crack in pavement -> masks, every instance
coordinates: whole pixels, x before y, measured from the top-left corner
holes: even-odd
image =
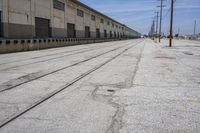
[[[119,131],[123,126],[123,118],[125,111],[125,109],[126,105],[122,103],[118,102],[117,101],[120,101],[120,97],[118,96],[113,97],[110,101],[109,99],[109,104],[116,108],[117,109],[116,112],[112,118],[112,121],[110,126],[107,130],[106,133],[119,133]],[[119,99],[116,101],[115,100],[115,99]]]
[[[104,86],[100,86],[96,85],[95,88],[92,93],[92,98],[97,101],[104,102],[108,103],[110,105],[115,108],[116,108],[116,112],[112,118],[112,120],[111,124],[107,130],[106,129],[106,133],[116,133],[121,129],[123,124],[122,117],[124,115],[125,109],[125,105],[121,103],[120,103],[116,101],[120,101],[120,97],[118,96],[113,96],[113,94],[118,90],[112,91],[114,92],[109,92],[107,95],[99,93],[100,91],[101,93],[100,88],[101,87],[106,87]],[[110,87],[112,86],[107,86]],[[104,91],[106,91],[105,89]]]
[[[140,53],[138,57],[137,56],[137,60],[134,71],[133,72],[130,77],[131,77],[131,80],[125,80],[126,83],[123,84],[121,83],[117,85],[109,84],[89,84],[91,85],[95,87],[95,88],[92,92],[92,98],[97,101],[107,103],[116,109],[116,111],[114,115],[112,116],[112,120],[110,125],[106,131],[106,133],[119,133],[120,129],[122,128],[124,124],[123,123],[123,117],[126,110],[124,109],[129,105],[123,104],[125,103],[120,102],[120,96],[114,96],[114,95],[116,91],[120,91],[123,88],[129,88],[133,86],[133,83],[137,72],[139,68],[139,64],[141,61],[141,60],[143,53],[145,45],[145,43],[144,43],[140,51]],[[110,89],[115,89],[111,92],[105,89],[101,89],[101,87],[113,87]],[[108,92],[105,94],[103,93]]]
[[[112,119],[112,122],[110,126],[106,132],[107,133],[119,133],[120,130],[123,126],[123,118],[125,111],[125,107],[127,106],[126,104],[115,101],[114,98],[118,98],[118,101],[120,101],[120,97],[118,96],[113,97],[109,102],[112,105],[116,108],[117,108],[117,110],[115,114]],[[129,88],[133,86],[133,83],[136,76],[137,72],[139,68],[139,64],[141,61],[145,45],[145,41],[138,57],[137,56],[137,60],[136,65],[131,77],[132,77],[131,84],[128,85],[131,85],[126,87]]]

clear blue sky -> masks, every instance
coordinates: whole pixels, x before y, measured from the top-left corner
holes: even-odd
[[[154,15],[157,15],[153,12],[160,10],[156,7],[161,3],[157,0],[80,0],[80,1],[101,12],[115,19],[120,22],[125,24],[130,27],[142,33],[148,34]],[[197,32],[200,33],[200,0],[176,0],[175,4],[174,23],[174,33],[178,32],[178,28],[180,28],[180,33],[183,34],[191,34],[193,33],[194,21],[197,20]],[[168,0],[164,1],[164,5],[166,5],[163,12],[163,32],[166,33],[169,31],[169,22],[170,12],[168,11],[170,7],[170,1],[172,0]]]

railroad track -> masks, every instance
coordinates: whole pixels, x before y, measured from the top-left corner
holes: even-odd
[[[19,86],[30,82],[44,77],[55,73],[71,67],[73,67],[80,64],[91,60],[95,58],[99,57],[108,53],[119,49],[125,46],[121,46],[116,48],[105,52],[94,56],[83,60],[72,64],[67,66],[63,67],[62,68],[51,71],[39,72],[41,71],[34,73],[28,74],[24,76],[18,78],[4,83],[0,85],[0,93],[7,91]],[[132,42],[128,43],[126,45],[132,44]]]
[[[87,52],[93,50],[97,50],[95,49],[110,47],[114,45],[121,44],[119,43],[115,43],[117,44],[113,44],[108,46],[98,46],[90,48],[86,48],[67,52],[68,53],[70,54],[62,55],[57,57],[53,57],[48,59],[44,59],[39,61],[36,61],[31,63],[27,63],[20,65],[18,65],[6,68],[0,69],[0,71],[5,71],[11,69],[20,67],[27,66],[43,62],[47,62],[48,61],[57,59],[70,56],[73,55],[74,55]],[[29,60],[34,59],[43,58],[44,56],[40,57],[35,57],[30,59],[26,59]],[[59,53],[53,54],[54,55],[65,53],[67,53],[65,52],[61,52],[63,53]],[[19,61],[13,61],[16,62],[25,61],[27,60],[19,60],[21,61],[17,60]],[[13,62],[9,62],[11,63],[1,64],[4,65],[5,65],[13,63]],[[45,57],[51,56],[53,55],[51,54],[52,55],[45,55]],[[77,51],[79,52],[76,52]],[[73,53],[74,52],[76,53]]]
[[[7,119],[0,124],[0,128],[1,128],[13,121],[21,116],[34,108],[43,103],[54,96],[63,91],[67,88],[71,86],[79,81],[90,74],[99,69],[102,67],[115,59],[130,49],[136,46],[142,42],[143,41],[138,42],[134,45],[133,46],[128,45],[126,48],[126,45],[124,49],[124,47],[120,47],[123,48],[122,51],[121,51],[115,55],[111,58],[96,66],[84,73],[79,76],[78,76],[74,79],[65,84],[62,88],[58,89],[53,92],[49,94],[45,97],[39,100],[33,104],[22,111],[19,112]],[[121,48],[117,48],[106,52],[105,53],[98,56],[92,57],[92,59],[96,58],[107,53],[109,53],[120,49]]]
[[[72,50],[71,51],[67,50],[63,51],[50,54],[43,55],[30,58],[23,59],[11,61],[10,62],[0,63],[0,66],[9,64],[17,62],[26,61],[28,60],[41,58],[51,56],[57,55],[65,53],[70,53],[82,50],[86,50],[91,48],[90,46],[90,48],[84,48]],[[91,47],[93,48],[110,47],[109,46],[120,44],[121,43],[117,42],[111,45],[107,46],[107,44],[103,44],[103,46],[101,45],[102,46],[97,46]],[[13,57],[10,57],[6,60],[10,60],[8,59]]]

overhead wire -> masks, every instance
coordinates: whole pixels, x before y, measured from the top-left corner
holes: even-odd
[[[165,14],[165,16],[164,14],[162,19],[165,20],[169,14],[171,10],[171,7],[170,6]],[[174,3],[178,1],[176,0],[174,0]]]
[[[170,12],[171,10],[171,6],[167,11],[165,15],[163,17],[163,21],[165,19]],[[174,0],[174,4],[176,1],[178,0]]]

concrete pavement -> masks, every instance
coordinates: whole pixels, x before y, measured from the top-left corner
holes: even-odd
[[[91,69],[111,59],[111,60],[86,76],[82,78],[72,85],[33,108],[32,108],[18,117],[0,128],[0,132],[5,133],[81,133],[139,133],[143,132],[148,133],[173,133],[181,132],[192,133],[200,133],[200,43],[196,42],[175,40],[173,48],[166,47],[168,42],[164,39],[161,44],[157,44],[147,38],[146,40],[136,40],[113,42],[99,44],[60,48],[41,51],[29,52],[12,54],[0,55],[1,62],[0,69],[0,75],[4,74],[5,76],[1,76],[1,89],[4,89],[6,85],[16,85],[18,82],[23,84],[6,91],[0,93],[0,121],[3,123],[32,105],[41,99],[61,88],[71,81],[82,75]],[[38,73],[41,75],[90,58],[92,59],[37,79]],[[27,83],[18,77],[31,74],[36,73],[36,79],[30,77],[25,79]],[[102,55],[95,58],[91,57],[102,54]],[[42,60],[47,60],[45,64]],[[71,51],[70,55],[66,53]],[[9,59],[9,64],[6,59]],[[130,47],[130,49],[124,50]],[[35,79],[32,81],[28,80]]]

